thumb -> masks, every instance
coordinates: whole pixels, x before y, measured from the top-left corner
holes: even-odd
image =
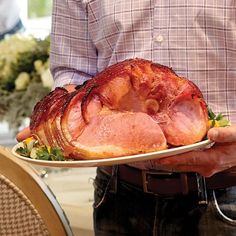
[[[207,135],[209,139],[215,142],[222,142],[220,143],[227,142],[236,142],[236,125],[231,125],[233,126],[221,127],[215,127],[209,130]]]
[[[19,143],[20,142],[31,136],[30,128],[28,127],[25,128],[16,135],[16,139]]]

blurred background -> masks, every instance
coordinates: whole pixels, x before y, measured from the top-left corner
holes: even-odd
[[[52,0],[0,0],[0,145],[10,149],[16,144],[15,135],[21,129],[29,125],[30,117],[34,105],[44,96],[51,91],[53,82],[51,74],[49,70],[50,58],[49,59],[50,43],[51,15],[52,9]],[[93,235],[92,228],[93,179],[95,175],[96,168],[47,168],[29,164],[42,178],[50,187],[64,210],[69,220],[75,235]]]
[[[51,25],[51,20],[52,4],[52,0],[17,0],[22,3],[20,5],[21,12],[21,16],[27,32],[34,34],[36,37],[40,37],[42,38],[47,36],[50,31]]]
[[[51,90],[53,81],[49,69],[50,32],[51,24],[52,0],[1,0],[0,3],[0,87],[0,144],[9,146],[15,143],[14,137],[16,132],[29,124],[29,117],[36,102],[44,96]]]

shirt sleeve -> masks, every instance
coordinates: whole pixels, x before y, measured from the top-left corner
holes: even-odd
[[[54,80],[54,87],[60,87],[67,84],[81,84],[95,75],[97,71],[97,52],[95,47],[90,38],[88,30],[88,18],[86,8],[82,2],[83,1],[69,0],[54,0],[53,3],[52,26],[51,38],[50,67]]]

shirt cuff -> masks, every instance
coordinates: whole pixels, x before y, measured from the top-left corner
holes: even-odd
[[[55,89],[57,87],[62,87],[68,84],[72,84],[79,85],[83,84],[84,82],[92,78],[92,76],[81,74],[74,72],[69,71],[65,72],[58,72],[55,74],[54,75],[54,84],[53,89]]]

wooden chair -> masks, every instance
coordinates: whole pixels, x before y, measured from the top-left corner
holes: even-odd
[[[38,235],[42,236],[47,235],[56,236],[73,235],[68,221],[62,209],[50,189],[29,165],[18,159],[11,154],[10,150],[1,146],[0,147],[0,236],[29,235]]]

